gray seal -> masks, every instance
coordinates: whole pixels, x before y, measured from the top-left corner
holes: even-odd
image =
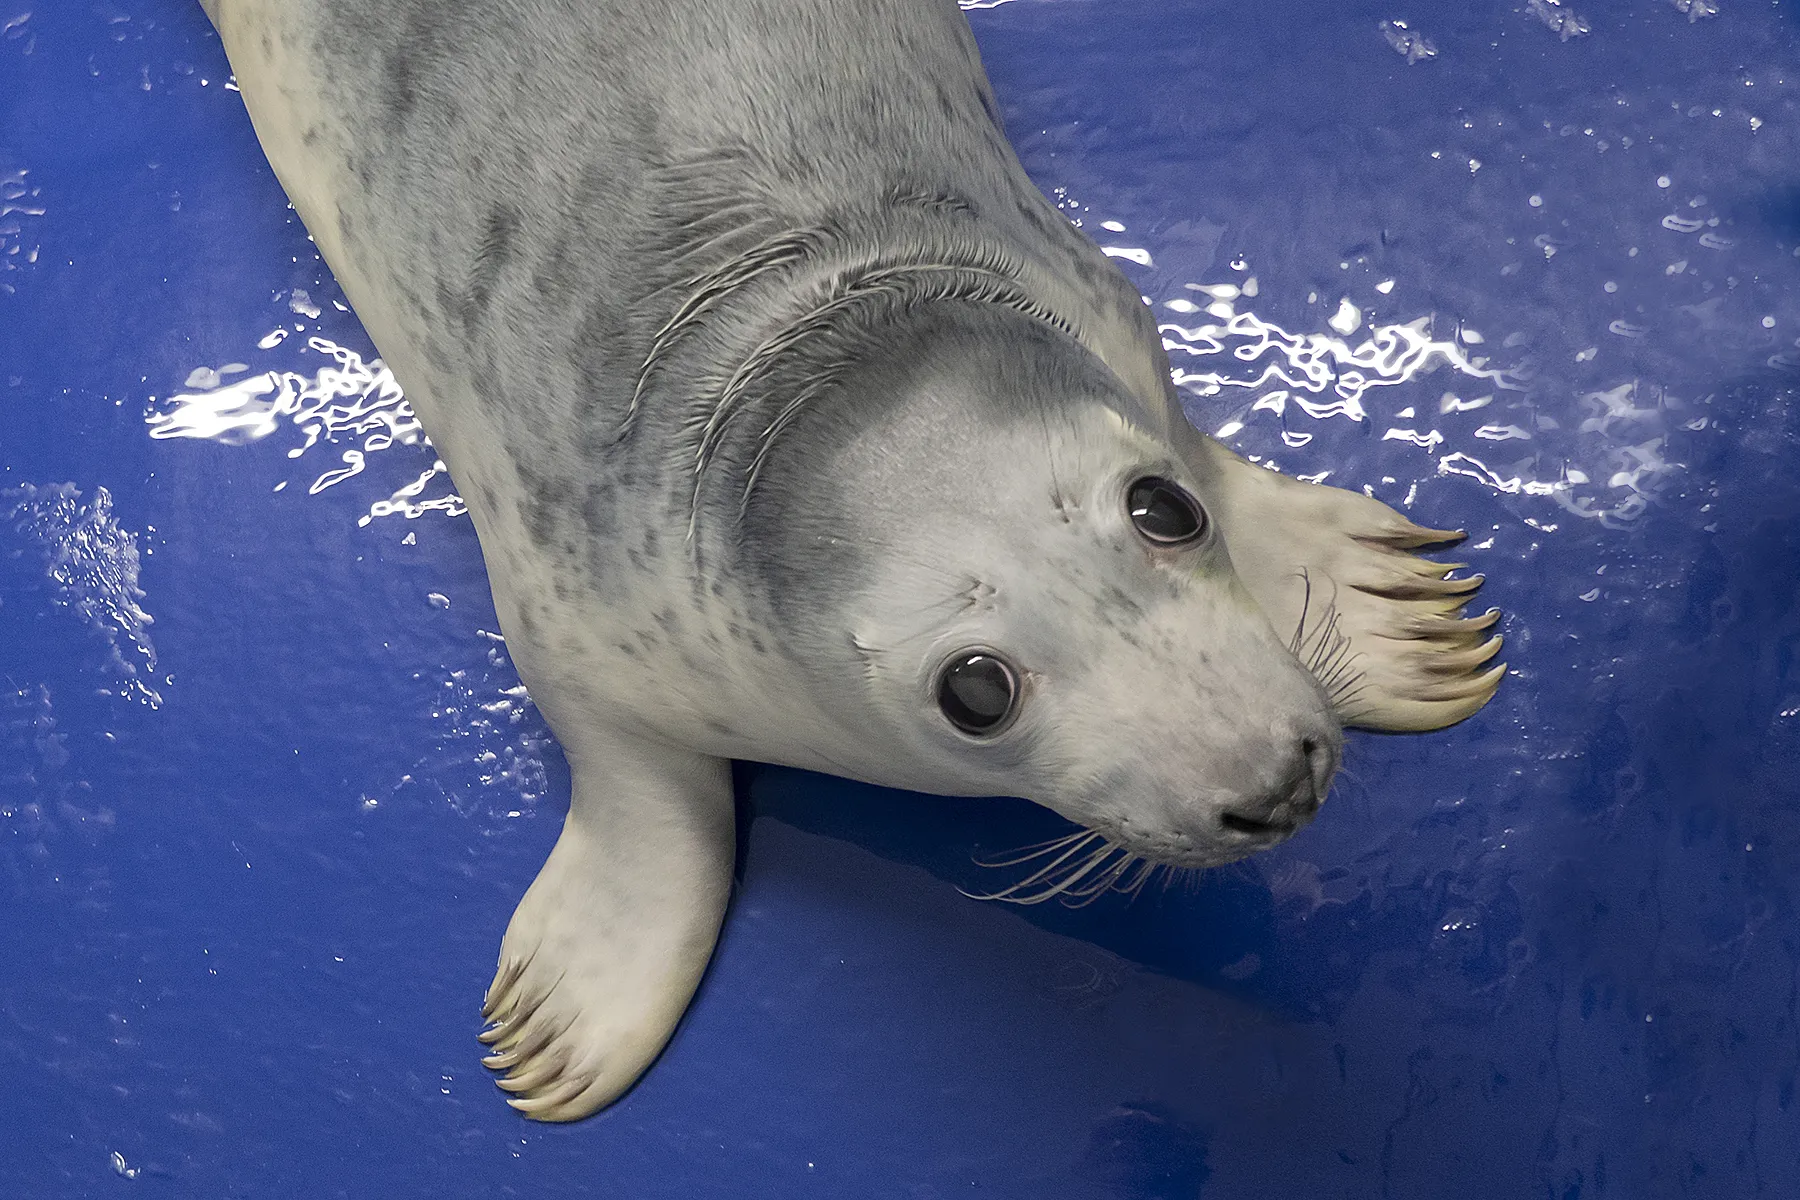
[[[558,843],[511,919],[484,1012],[500,1084],[532,1118],[573,1120],[608,1104],[638,1078],[669,1038],[708,963],[729,895],[735,833],[728,759],[781,763],[932,794],[1027,796],[1084,828],[1036,859],[1010,900],[1127,884],[1149,868],[1217,865],[1276,843],[1312,819],[1338,766],[1343,725],[1426,731],[1470,716],[1499,685],[1493,615],[1459,619],[1477,584],[1411,552],[1448,539],[1359,494],[1290,480],[1246,462],[1184,420],[1153,319],[1133,287],[1036,191],[1009,147],[967,23],[949,0],[206,0],[272,167],[454,476],[476,525],[509,650],[573,768],[572,804]]]

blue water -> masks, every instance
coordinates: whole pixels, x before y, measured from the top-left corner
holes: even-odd
[[[1800,476],[1800,29],[1793,4],[1719,0],[1500,4],[1015,0],[970,12],[1013,137],[1036,181],[1120,260],[1160,315],[1193,417],[1251,456],[1375,494],[1434,526],[1465,526],[1486,599],[1504,608],[1511,678],[1483,714],[1441,735],[1351,738],[1345,775],[1319,821],[1281,849],[1168,891],[1026,910],[963,898],[994,880],[972,860],[1060,832],[1058,820],[1021,802],[943,801],[748,766],[742,882],[712,974],[665,1058],[620,1106],[571,1128],[519,1121],[478,1066],[477,1011],[507,917],[554,839],[568,775],[498,641],[473,530],[265,164],[205,18],[187,0],[0,0],[0,1197],[963,1197],[1076,1199],[1790,1197],[1800,1193],[1800,910]]]

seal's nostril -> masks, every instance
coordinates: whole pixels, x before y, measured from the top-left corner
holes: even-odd
[[[1311,788],[1311,804],[1315,810],[1324,802],[1337,768],[1337,755],[1333,747],[1314,738],[1302,738],[1301,748],[1307,764]]]

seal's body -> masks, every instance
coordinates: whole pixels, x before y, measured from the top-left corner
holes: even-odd
[[[453,474],[475,521],[511,655],[570,759],[574,794],[562,838],[510,924],[486,1012],[513,1103],[540,1119],[591,1113],[626,1089],[665,1043],[707,963],[727,898],[734,844],[728,758],[775,761],[938,794],[1022,794],[1087,827],[1039,859],[1013,899],[1129,884],[1152,865],[1207,866],[1276,843],[1312,817],[1337,766],[1341,725],[1434,729],[1475,712],[1498,685],[1489,617],[1456,619],[1475,585],[1407,552],[1446,539],[1357,494],[1291,482],[1245,463],[1183,419],[1153,321],[1132,286],[1034,190],[1007,144],[967,24],[949,0],[206,0],[274,169]]]

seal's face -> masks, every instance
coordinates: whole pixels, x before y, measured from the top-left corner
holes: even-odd
[[[1004,468],[961,455],[967,508],[937,507],[930,525],[908,529],[935,548],[930,557],[895,543],[849,619],[868,713],[908,747],[878,774],[887,782],[942,793],[1022,793],[1152,861],[1193,866],[1225,862],[1276,842],[1313,817],[1337,766],[1340,735],[1323,692],[1279,640],[1234,574],[1223,539],[1206,516],[1205,488],[1149,440],[1098,407],[1055,429],[1022,425],[1005,436]],[[989,487],[974,484],[985,465]]]
[[[805,625],[837,634],[796,646],[821,681],[837,764],[875,782],[944,794],[1016,794],[1044,803],[1138,859],[1184,866],[1219,864],[1269,846],[1308,822],[1322,801],[1338,762],[1341,736],[1326,694],[1273,630],[1234,572],[1225,540],[1207,508],[1212,480],[1128,416],[1129,402],[1101,366],[1050,340],[994,350],[975,365],[964,344],[941,333],[919,357],[961,368],[907,370],[903,397],[876,426],[812,459],[816,482],[792,498],[815,514],[828,508],[830,535],[806,521],[808,577],[856,582],[808,592]]]

